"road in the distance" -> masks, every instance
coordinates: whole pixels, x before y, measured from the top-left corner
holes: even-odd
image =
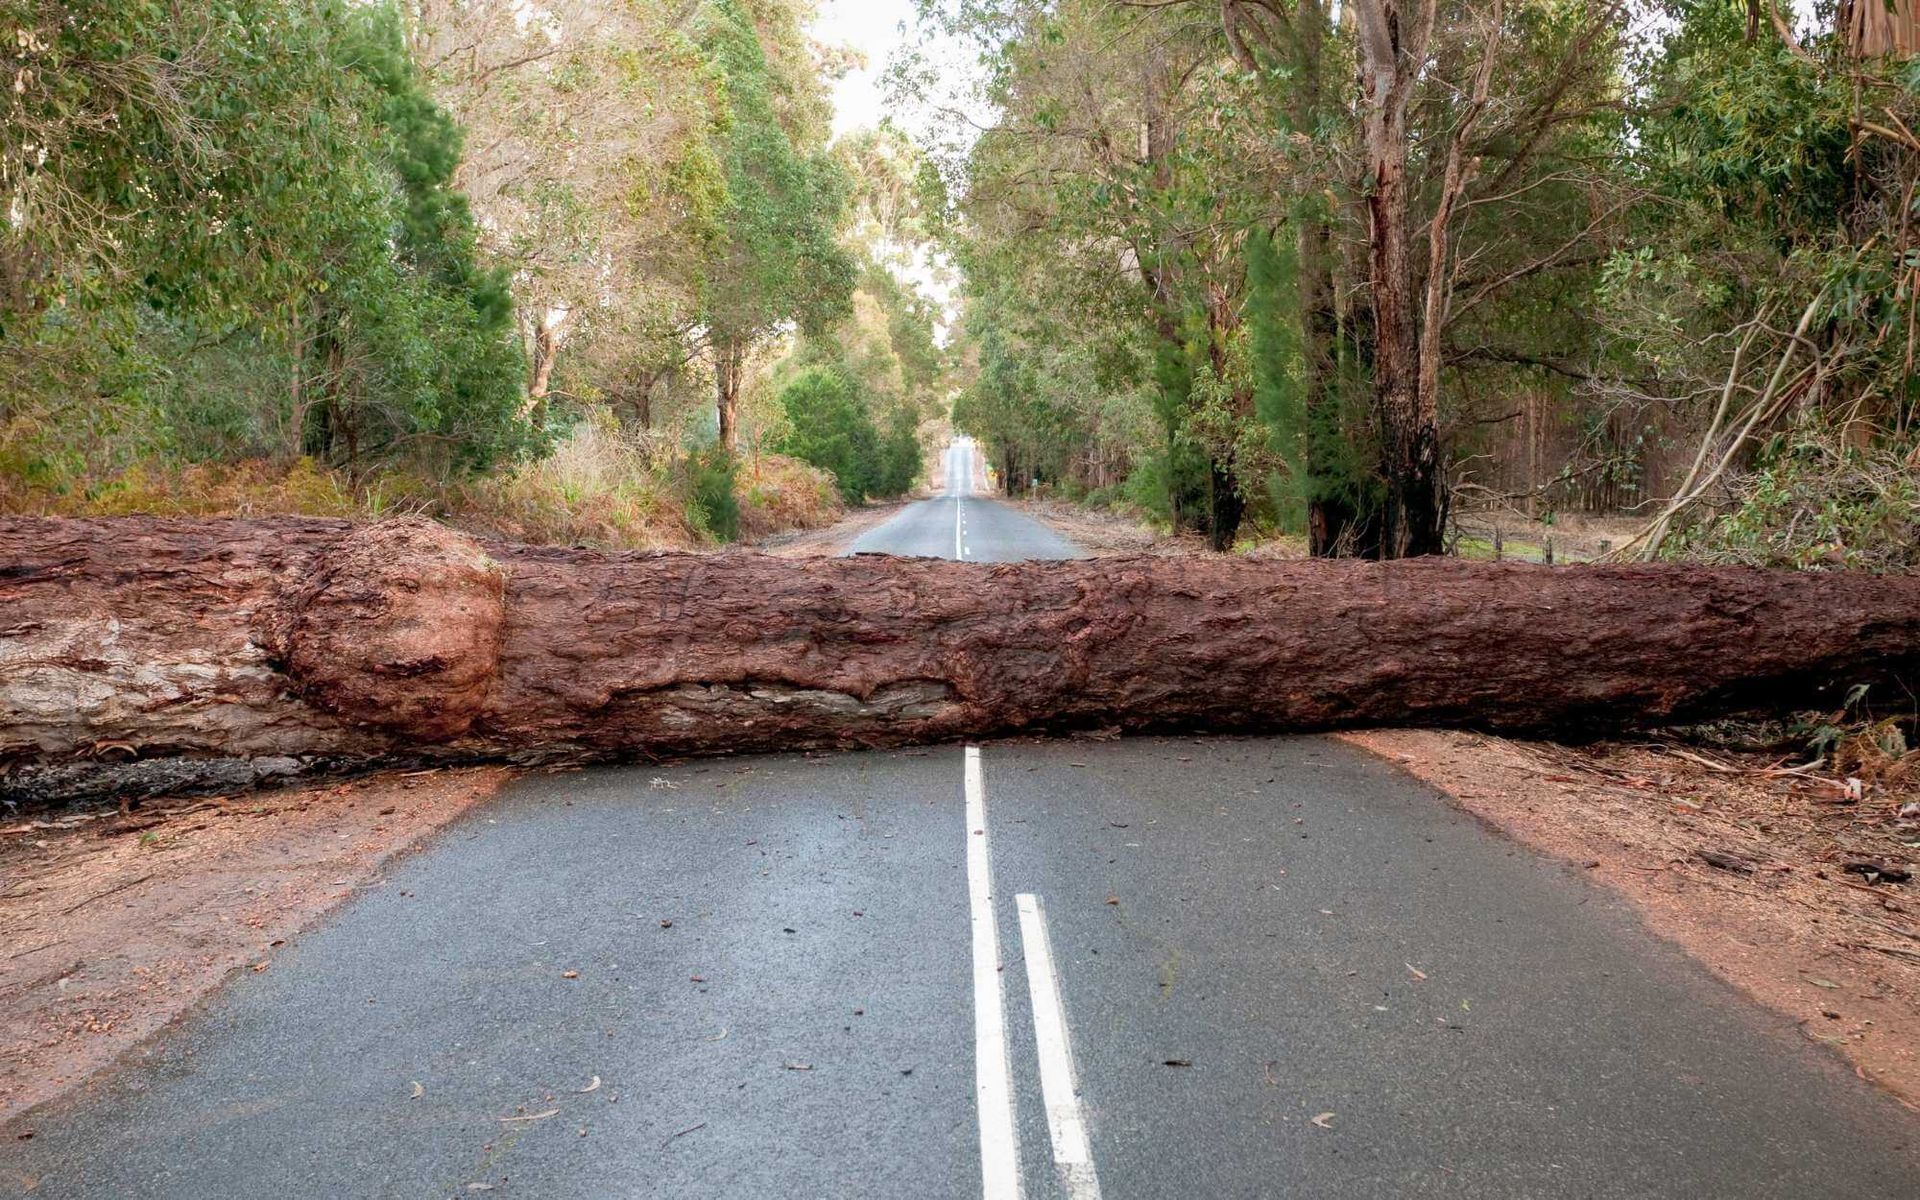
[[[980,477],[977,446],[969,439],[960,438],[946,449],[941,496],[908,505],[888,522],[865,533],[853,543],[851,553],[881,553],[990,562],[1081,557],[1081,551],[1048,526],[978,492]]]
[[[0,1188],[55,1197],[988,1197],[992,1200],[1256,1197],[1909,1198],[1920,1193],[1914,1119],[1801,1036],[1644,932],[1624,905],[1565,866],[1509,845],[1376,759],[1322,739],[1141,739],[711,761],[532,777],[465,818],[256,975],[251,973],[92,1091],[31,1114],[34,1139],[0,1147]],[[900,547],[945,511],[945,557],[1007,557],[998,519],[1025,520],[989,499],[948,497],[908,509],[877,542]]]

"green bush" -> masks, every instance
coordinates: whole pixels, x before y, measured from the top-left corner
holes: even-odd
[[[719,543],[729,543],[738,539],[740,530],[740,509],[736,490],[737,462],[727,450],[716,444],[687,458],[688,488],[687,510],[689,519],[704,535]]]
[[[915,419],[909,410],[900,407],[889,414],[885,436],[877,429],[854,381],[834,367],[814,366],[802,370],[781,391],[779,399],[787,419],[787,430],[774,449],[832,473],[842,497],[849,503],[860,503],[869,498],[897,495],[910,489],[921,473],[922,460]]]

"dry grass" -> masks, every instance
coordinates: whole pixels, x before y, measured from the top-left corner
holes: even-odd
[[[607,427],[583,424],[547,457],[501,474],[468,480],[438,481],[398,472],[379,473],[357,480],[304,458],[288,464],[260,460],[169,468],[138,466],[85,489],[52,490],[26,486],[16,477],[0,471],[0,514],[59,516],[253,516],[300,515],[375,520],[404,513],[426,514],[478,535],[533,544],[575,545],[614,550],[698,549],[708,542],[688,514],[686,484],[669,447]],[[737,482],[742,538],[755,539],[793,529],[813,529],[832,524],[844,513],[829,475],[797,460],[768,454],[743,462]]]
[[[831,475],[799,460],[779,455],[764,454],[743,463],[736,484],[740,505],[740,533],[743,541],[752,541],[788,531],[820,529],[834,524],[846,514]]]

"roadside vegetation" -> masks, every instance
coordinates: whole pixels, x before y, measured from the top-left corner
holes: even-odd
[[[964,384],[954,419],[989,445],[1003,487],[1130,509],[1217,548],[1292,534],[1317,554],[1396,556],[1479,547],[1500,521],[1538,549],[1566,516],[1616,521],[1606,554],[1804,567],[1908,568],[1920,553],[1920,431],[1916,431],[1916,183],[1920,183],[1920,81],[1907,6],[1819,4],[1810,20],[1787,7],[1705,0],[1546,5],[1518,0],[1348,4],[1343,17],[1318,0],[1134,5],[993,0],[960,6],[946,28],[982,52],[994,126],[937,156],[947,185],[946,236],[964,272]],[[905,73],[929,102],[945,103],[936,78]]]
[[[700,545],[833,520],[843,504],[908,491],[920,481],[922,425],[936,417],[947,359],[935,343],[932,307],[888,265],[911,215],[896,202],[919,163],[904,141],[862,133],[830,145],[826,86],[840,67],[807,39],[805,0],[566,0],[540,5],[263,0],[168,6],[14,0],[2,5],[0,164],[0,511],[23,513],[310,513],[371,517],[412,510],[509,537],[618,546]],[[833,378],[840,432],[817,434],[784,394],[805,369]]]

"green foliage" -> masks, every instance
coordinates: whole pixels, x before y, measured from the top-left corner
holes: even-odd
[[[753,8],[740,0],[707,0],[701,12],[700,42],[724,88],[727,115],[724,138],[725,202],[719,216],[721,232],[702,267],[703,314],[720,340],[754,341],[787,321],[815,331],[845,313],[856,276],[856,264],[836,240],[836,226],[846,203],[849,185],[845,174],[827,154],[807,150],[817,131],[791,127],[781,119],[782,81],[770,66]]]
[[[1809,232],[1827,232],[1855,186],[1857,173],[1852,157],[1855,83],[1844,75],[1798,58],[1774,36],[1748,37],[1743,9],[1713,0],[1679,0],[1671,9],[1679,27],[1650,67],[1653,82],[1677,102],[1652,109],[1640,128],[1642,160],[1673,196],[1710,205],[1730,220],[1781,241],[1784,249]]]
[[[1283,466],[1268,476],[1269,494],[1282,529],[1303,533],[1310,504],[1331,504],[1364,520],[1379,507],[1378,485],[1368,466],[1371,459],[1366,443],[1349,431],[1364,427],[1364,389],[1336,373],[1330,403],[1310,404],[1304,373],[1296,250],[1290,241],[1256,229],[1247,240],[1248,297],[1244,316],[1250,339],[1255,409]]]
[[[1920,569],[1920,457],[1920,442],[1910,438],[1904,446],[1867,448],[1848,444],[1844,431],[1805,421],[1767,441],[1752,469],[1737,483],[1732,504],[1701,515],[1664,549],[1669,556],[1755,566],[1845,568],[1896,571]]]
[[[740,532],[740,507],[737,492],[738,463],[733,454],[717,444],[690,455],[685,464],[688,519],[700,533],[716,542],[729,543],[738,539]]]
[[[833,366],[812,366],[803,369],[780,390],[779,401],[787,420],[787,431],[775,447],[777,452],[790,455],[832,473],[840,494],[849,503],[860,503],[869,498],[897,495],[910,489],[922,470],[921,452],[915,419],[906,409],[894,409],[883,435],[860,400],[858,384]]]
[[[0,261],[13,269],[0,294],[0,424],[42,487],[73,488],[152,456],[191,460],[310,454],[353,467],[404,462],[443,471],[477,470],[533,449],[537,438],[521,417],[522,364],[505,276],[477,265],[473,222],[452,182],[460,135],[423,89],[407,58],[396,9],[331,0],[240,0],[204,7],[13,1],[8,52],[15,57],[4,158]]]
[[[809,367],[787,384],[778,397],[789,422],[789,430],[776,449],[831,472],[844,499],[851,503],[861,503],[875,489],[880,457],[878,434],[862,406],[856,400],[852,383],[831,367]]]

